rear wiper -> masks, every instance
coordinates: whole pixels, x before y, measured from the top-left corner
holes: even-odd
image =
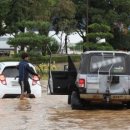
[[[15,79],[20,77],[18,76],[17,76],[13,79],[17,80]]]

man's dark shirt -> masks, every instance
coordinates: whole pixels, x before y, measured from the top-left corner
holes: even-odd
[[[24,81],[28,80],[29,76],[29,73],[33,75],[37,75],[32,68],[31,66],[30,68],[28,61],[24,60],[23,60],[19,63],[18,67],[19,71],[19,81]]]

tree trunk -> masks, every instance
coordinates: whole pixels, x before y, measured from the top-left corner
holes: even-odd
[[[24,51],[24,45],[21,45],[21,51]]]
[[[66,34],[65,37],[65,50],[66,54],[68,54],[67,45],[68,34]]]

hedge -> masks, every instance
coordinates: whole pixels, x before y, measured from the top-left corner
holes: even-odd
[[[36,64],[45,63],[49,63],[50,57],[51,56],[40,56],[38,57],[31,57],[30,60],[31,62]],[[62,54],[60,55],[52,55],[51,60],[52,64],[53,62],[57,63],[61,63],[69,61],[68,60],[68,55],[64,55]],[[80,59],[80,55],[70,55],[72,59],[74,62],[78,62]]]
[[[45,56],[41,56],[39,55],[37,56],[33,56],[31,57],[30,55],[30,62],[34,64],[49,63],[50,57],[49,55]],[[53,61],[51,63],[55,62],[56,63],[62,63],[67,62],[68,58],[68,55],[60,54],[62,55],[52,55],[51,61]],[[3,61],[20,61],[20,57],[16,56],[13,57],[13,56],[9,57],[0,57],[0,58],[1,63]],[[70,55],[73,61],[76,62],[80,61],[80,55]]]

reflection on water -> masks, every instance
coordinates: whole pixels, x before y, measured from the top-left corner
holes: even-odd
[[[97,109],[89,110],[82,110],[84,111],[78,110],[63,110],[57,109],[56,111],[52,110],[54,113],[51,112],[51,118],[50,116],[51,124],[51,125],[56,126],[57,126],[57,129],[61,130],[60,129],[60,128],[65,127],[65,130],[79,130],[77,129],[84,130],[130,130],[130,125],[129,127],[130,121],[130,110],[125,109],[115,110],[95,110]],[[59,125],[60,127],[58,127]]]
[[[19,101],[18,105],[17,110],[24,111],[30,111],[31,109],[31,105],[29,99],[25,99],[23,100],[19,100]]]
[[[98,108],[86,110],[71,110],[71,108],[67,103],[67,97],[63,96],[54,96],[46,95],[44,92],[44,95],[40,98],[26,100],[12,99],[7,99],[1,100],[0,115],[0,130],[62,130],[60,129],[69,130],[130,130],[130,110],[128,109],[123,108],[119,109],[102,109]]]
[[[46,92],[46,86],[42,89],[44,89],[43,94],[41,98],[36,98],[27,100],[11,99],[0,99],[0,130],[60,130],[64,129],[65,130],[130,130],[130,110],[125,108],[120,108],[119,110],[119,106],[115,107],[118,109],[114,109],[104,108],[105,109],[94,107],[96,108],[91,108],[87,110],[71,110],[71,106],[67,104],[67,96],[63,95],[62,96],[58,95],[59,96],[53,95],[47,95]]]

